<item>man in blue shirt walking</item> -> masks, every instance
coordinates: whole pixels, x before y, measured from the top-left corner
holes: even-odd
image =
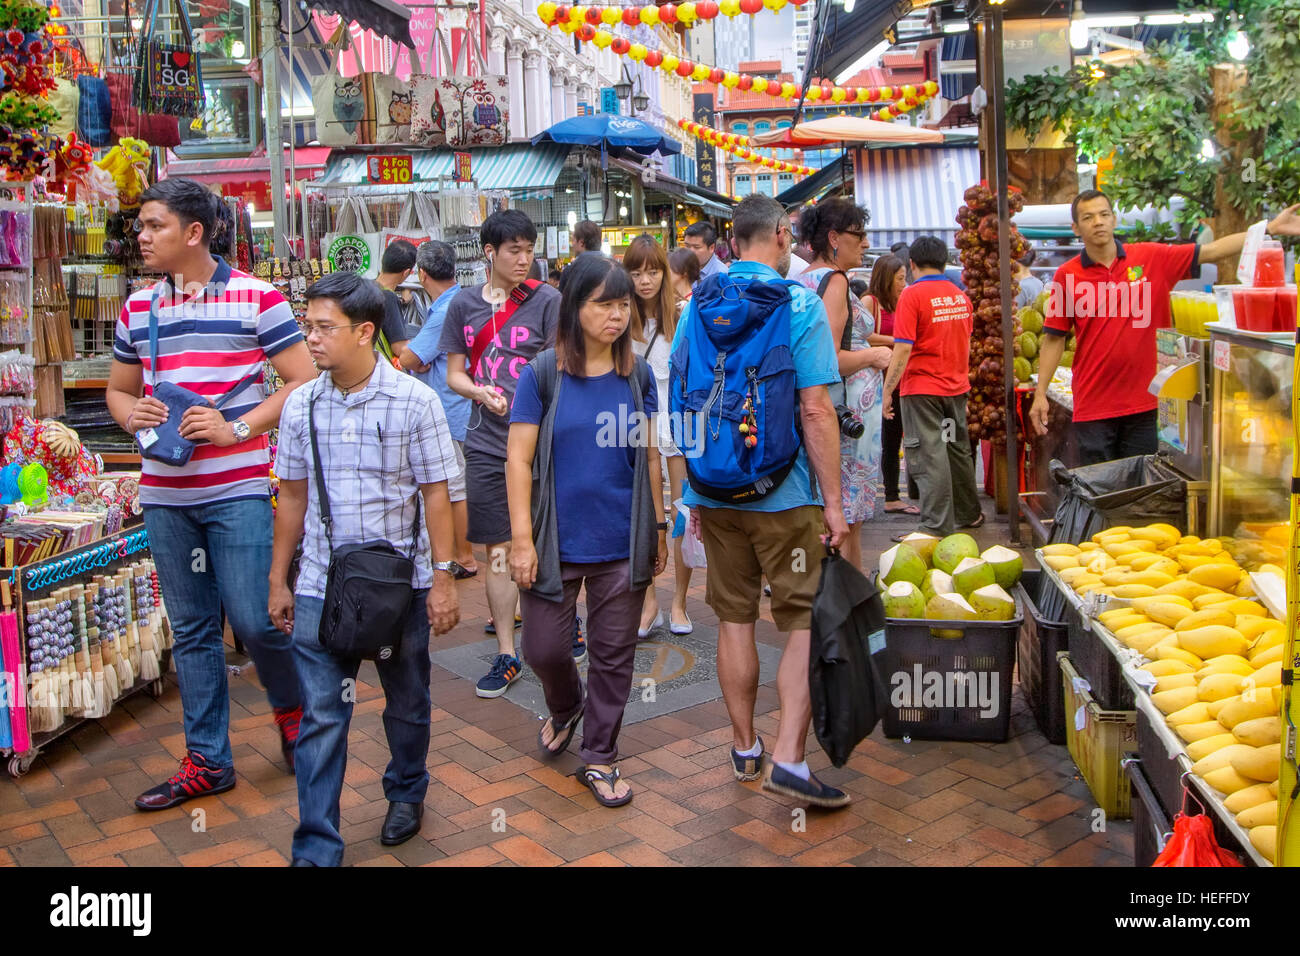
[[[402,367],[433,388],[441,400],[455,447],[459,476],[448,482],[455,528],[455,555],[453,574],[458,580],[478,574],[472,550],[466,539],[467,519],[464,454],[463,449],[471,403],[448,386],[446,378],[447,364],[446,354],[438,345],[449,304],[460,288],[455,279],[456,256],[453,248],[445,242],[430,240],[417,249],[416,272],[421,285],[431,302],[425,321],[416,335],[399,353]]]

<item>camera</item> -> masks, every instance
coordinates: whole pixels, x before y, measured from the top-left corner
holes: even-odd
[[[840,404],[835,406],[835,411],[840,431],[843,436],[854,439],[860,439],[865,432],[865,426],[858,416],[846,405]]]

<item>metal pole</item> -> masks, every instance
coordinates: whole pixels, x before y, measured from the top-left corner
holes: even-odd
[[[281,87],[279,65],[279,46],[277,4],[272,0],[260,0],[261,31],[263,67],[263,109],[266,147],[269,163],[270,190],[273,216],[273,248],[275,257],[288,258],[288,246],[285,238],[286,218],[284,189],[285,177],[281,131]]]
[[[1011,293],[1010,236],[1011,227],[1008,204],[1008,166],[1004,93],[1003,22],[1001,6],[992,6],[985,21],[988,35],[988,78],[990,149],[993,154],[989,171],[998,206],[999,232],[998,248],[1000,293],[1004,357],[1006,460],[1005,490],[1012,545],[1020,545],[1019,482],[1019,445],[1017,431],[1017,395],[1015,390],[1013,297]]]
[[[290,229],[289,243],[292,250],[298,232],[295,199],[296,175],[296,161],[295,150],[297,127],[293,112],[294,35],[293,6],[289,4],[290,18],[287,40],[287,48],[289,69],[290,103],[289,167],[286,220]],[[284,185],[282,181],[279,185],[283,191]]]

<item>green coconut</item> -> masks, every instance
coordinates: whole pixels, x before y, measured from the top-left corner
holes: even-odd
[[[933,552],[939,542],[939,538],[920,532],[914,532],[904,537],[901,543],[908,545],[926,564],[928,568],[931,564]]]
[[[1014,599],[997,583],[980,588],[970,594],[969,603],[981,620],[1004,621],[1014,618],[1016,609]]]
[[[890,618],[922,618],[926,610],[926,600],[916,585],[906,581],[899,581],[886,588],[883,599],[886,616]]]
[[[925,561],[908,544],[900,543],[882,553],[879,564],[880,578],[888,586],[900,581],[906,581],[919,586],[927,569]]]
[[[985,586],[996,583],[995,573],[991,565],[979,558],[964,558],[953,571],[952,578],[953,586],[956,592],[964,597],[968,597],[974,591]]]
[[[930,599],[926,607],[926,618],[932,620],[971,621],[979,619],[976,610],[959,594],[940,594]],[[959,629],[931,628],[932,636],[947,639],[959,639],[964,635],[964,631]]]
[[[930,569],[926,574],[921,585],[922,594],[927,602],[937,594],[955,593],[950,575],[938,569]]]
[[[936,546],[933,553],[933,566],[946,573],[951,574],[963,558],[978,558],[980,553],[978,545],[973,537],[968,534],[958,532],[943,538]]]
[[[994,545],[984,551],[980,556],[983,560],[993,567],[996,583],[1001,587],[1009,591],[1014,587],[1021,577],[1023,570],[1023,560],[1017,552],[1000,545]]]

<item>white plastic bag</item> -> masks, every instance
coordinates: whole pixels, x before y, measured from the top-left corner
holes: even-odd
[[[683,561],[688,567],[702,569],[707,567],[707,560],[702,538],[697,534],[692,533],[690,525],[690,508],[684,504],[683,499],[676,499],[674,505],[685,524],[685,530],[682,536],[682,549]]]
[[[393,241],[404,240],[418,247],[426,241],[442,238],[442,230],[437,211],[427,194],[419,192],[409,192],[396,228],[381,229],[381,255]]]
[[[375,227],[363,200],[355,197],[345,199],[337,217],[335,231],[325,234],[322,243],[322,251],[334,271],[353,271],[373,280],[379,275],[382,252],[380,231]]]

